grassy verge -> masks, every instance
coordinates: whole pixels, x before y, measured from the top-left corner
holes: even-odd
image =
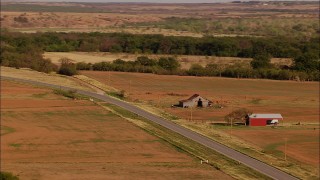
[[[109,92],[117,92],[118,90],[110,86],[107,86],[107,85],[100,82],[96,80],[83,75],[75,75],[74,77],[82,81],[98,88],[104,91]]]
[[[70,90],[67,91],[59,89],[57,89],[53,90],[53,92],[54,94],[61,95],[68,98],[73,99],[88,99],[88,97],[86,96],[81,95],[76,93],[76,91]]]
[[[220,154],[202,145],[188,139],[184,137],[157,124],[151,122],[137,115],[119,107],[113,105],[107,104],[99,104],[103,107],[109,110],[133,123],[147,132],[160,138],[166,142],[170,144],[179,151],[185,152],[199,159],[209,161],[209,165],[218,170],[220,170],[229,175],[237,179],[269,179],[268,177],[250,168]]]

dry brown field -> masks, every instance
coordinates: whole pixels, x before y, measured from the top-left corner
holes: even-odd
[[[108,33],[121,32],[137,34],[164,34],[170,36],[181,36],[202,37],[202,35],[198,33],[186,32],[182,31],[178,31],[171,29],[149,28],[138,28],[132,27],[128,28],[121,28],[122,25],[130,23],[137,23],[144,22],[144,23],[161,21],[168,16],[166,15],[155,15],[151,14],[147,16],[136,15],[132,14],[108,13],[83,13],[53,12],[7,12],[5,11],[0,14],[2,19],[1,24],[2,28],[7,28],[11,30],[27,33],[46,32],[101,32]],[[23,23],[13,20],[18,17],[23,17],[28,19],[28,23]]]
[[[168,16],[164,15],[152,15],[148,16],[134,15],[115,13],[78,13],[56,12],[7,12],[5,11],[1,13],[3,19],[1,23],[2,28],[7,28],[11,30],[27,33],[46,32],[101,32],[108,33],[121,32],[137,34],[164,34],[170,36],[181,36],[202,37],[202,35],[198,33],[186,32],[182,31],[178,31],[171,29],[149,28],[137,28],[133,27],[129,28],[121,28],[122,25],[129,23],[135,23],[144,22],[144,23],[161,21]],[[22,23],[14,21],[14,17],[15,18],[20,16],[24,17],[28,19],[28,23]]]
[[[265,80],[198,77],[189,77],[158,75],[134,73],[112,72],[103,72],[83,71],[80,73],[121,90],[125,90],[128,95],[127,100],[159,108],[179,118],[191,121],[191,109],[175,108],[171,108],[171,105],[177,104],[179,100],[186,99],[192,95],[197,93],[211,100],[215,103],[224,106],[221,108],[192,109],[192,122],[196,123],[214,124],[224,122],[224,116],[238,108],[246,108],[256,113],[281,113],[284,119],[279,128],[275,129],[268,127],[257,128],[251,127],[235,127],[232,134],[237,137],[253,146],[255,146],[266,152],[282,158],[284,150],[283,146],[284,138],[288,138],[288,157],[300,163],[307,164],[317,167],[319,160],[318,156],[319,152],[319,87],[317,82],[301,82],[285,81]],[[230,133],[228,127],[220,127],[212,124],[213,128]],[[302,125],[294,125],[299,123]]]
[[[161,57],[169,56],[171,55],[166,55],[144,54],[135,54],[119,53],[97,52],[46,52],[43,54],[44,58],[49,58],[54,63],[60,65],[60,58],[67,58],[73,60],[75,63],[80,62],[92,63],[105,62],[111,62],[117,59],[121,59],[127,61],[132,61],[136,60],[140,56],[147,56],[151,58],[158,59]],[[242,63],[249,64],[252,59],[250,58],[226,57],[204,56],[180,55],[177,56],[177,58],[183,69],[189,69],[192,64],[199,64],[205,66],[208,64],[213,63],[231,65],[229,64]],[[278,65],[291,65],[293,61],[289,58],[272,58],[271,63]]]
[[[17,31],[33,33],[40,31],[77,32],[123,32],[141,34],[160,34],[174,36],[188,36],[201,37],[204,33],[196,32],[190,32],[183,30],[177,30],[162,28],[157,28],[147,23],[163,21],[170,17],[202,19],[216,20],[223,19],[239,19],[243,18],[258,19],[262,19],[268,21],[272,21],[276,19],[288,19],[299,18],[303,20],[314,19],[318,18],[318,4],[314,3],[294,3],[290,4],[284,3],[236,3],[188,4],[169,4],[137,3],[43,3],[26,3],[4,2],[1,14],[1,27]],[[230,33],[224,34],[220,32],[212,34],[218,36],[227,36],[240,35],[236,33]],[[19,17],[27,18],[27,22],[20,22],[13,19]],[[18,5],[18,8],[8,9],[5,6]],[[146,25],[135,27],[133,23],[145,23]]]
[[[57,12],[2,12],[1,15],[4,19],[1,23],[3,28],[53,28],[51,29],[60,28],[84,28],[102,28],[120,25],[130,22],[130,23],[145,22],[153,22],[160,21],[162,17],[156,16],[152,16],[148,17],[136,15],[121,14],[113,13],[115,14],[107,13],[79,13]],[[14,18],[20,16],[24,17],[28,19],[28,23],[21,23],[14,21]]]
[[[37,88],[24,84],[13,83],[8,81],[1,81],[1,170],[11,172],[21,179],[142,179],[211,179],[215,178],[224,179],[231,179],[230,177],[217,170],[205,165],[201,165],[198,161],[186,154],[180,152],[164,141],[147,133],[138,127],[89,101],[83,100],[72,100],[53,94],[52,90]]]
[[[224,131],[228,133],[238,137],[242,140],[249,143],[262,148],[266,152],[270,154],[276,154],[285,158],[284,153],[286,150],[287,157],[297,160],[306,164],[309,164],[319,169],[319,126],[305,126],[303,127],[279,128],[270,130],[270,128],[254,128],[250,130],[246,129],[240,129],[236,128],[231,131],[229,130]]]

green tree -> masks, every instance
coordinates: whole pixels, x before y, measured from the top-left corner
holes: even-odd
[[[319,70],[319,61],[320,63],[319,55],[312,53],[306,53],[294,58],[294,62],[293,69],[300,71],[308,72],[317,71]]]
[[[253,113],[249,110],[245,108],[241,108],[236,110],[235,110],[231,112],[227,115],[225,117],[226,122],[229,124],[233,123],[238,122],[246,124],[246,116],[251,114]]]
[[[112,45],[109,51],[115,53],[123,52],[123,48],[118,44],[114,44],[116,45]]]
[[[266,53],[261,53],[263,54],[258,54],[254,56],[252,62],[251,60],[251,64],[252,68],[256,69],[263,68],[270,68],[271,66],[271,58],[270,54]]]
[[[180,66],[180,65],[176,58],[172,57],[161,57],[159,60],[158,65],[164,69],[167,70],[172,71],[177,70]]]

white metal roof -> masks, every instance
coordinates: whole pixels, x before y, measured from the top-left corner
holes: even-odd
[[[253,114],[248,117],[253,118],[266,118],[279,119],[277,118],[282,119],[283,118],[281,114]]]

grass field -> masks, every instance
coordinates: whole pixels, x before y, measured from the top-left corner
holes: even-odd
[[[319,88],[318,83],[308,82],[303,83],[288,81],[260,80],[219,78],[195,77],[165,76],[147,74],[112,72],[101,72],[83,71],[80,73],[120,90],[125,90],[128,96],[127,100],[134,102],[148,110],[156,112],[187,127],[218,139],[225,144],[229,144],[237,149],[247,151],[246,148],[240,146],[247,146],[257,150],[256,152],[249,152],[254,156],[260,157],[264,160],[270,160],[270,163],[279,163],[284,160],[284,138],[288,138],[288,146],[287,151],[288,161],[294,163],[304,166],[304,169],[308,169],[318,177],[317,171],[319,162],[319,120],[319,113],[318,109],[319,105]],[[213,124],[224,122],[224,116],[235,109],[243,107],[247,108],[256,113],[280,113],[284,116],[284,120],[277,129],[266,127],[259,128],[247,127],[234,127],[232,131],[229,127],[222,126]],[[171,105],[177,104],[179,100],[187,98],[196,93],[213,100],[217,104],[221,105],[225,108],[192,109],[193,117],[191,122],[190,120],[191,109],[171,108]],[[262,152],[277,158],[277,160],[263,156],[257,152]],[[234,140],[235,144],[229,142],[230,132]],[[294,125],[298,123],[302,125]]]
[[[188,179],[232,179],[231,177],[205,164],[201,165],[197,160],[175,148],[163,140],[151,135],[129,122],[89,101],[81,100],[73,100],[54,94],[52,90],[37,88],[24,84],[13,83],[8,81],[1,81],[1,170],[11,172],[23,179],[129,179],[175,179],[179,178]]]
[[[146,56],[157,59],[168,55],[133,54],[120,53],[94,52],[44,52],[43,56],[52,60],[52,63],[59,64],[61,58],[69,58],[75,62],[79,62],[94,63],[105,61],[106,62],[111,62],[117,59],[121,59],[127,61],[134,61],[137,57],[142,56]],[[181,68],[186,69],[190,68],[191,64],[199,64],[204,66],[211,63],[224,64],[244,63],[249,64],[252,58],[225,57],[203,56],[180,55],[176,56],[181,65]],[[278,65],[291,65],[293,61],[289,58],[272,58],[271,63]]]

